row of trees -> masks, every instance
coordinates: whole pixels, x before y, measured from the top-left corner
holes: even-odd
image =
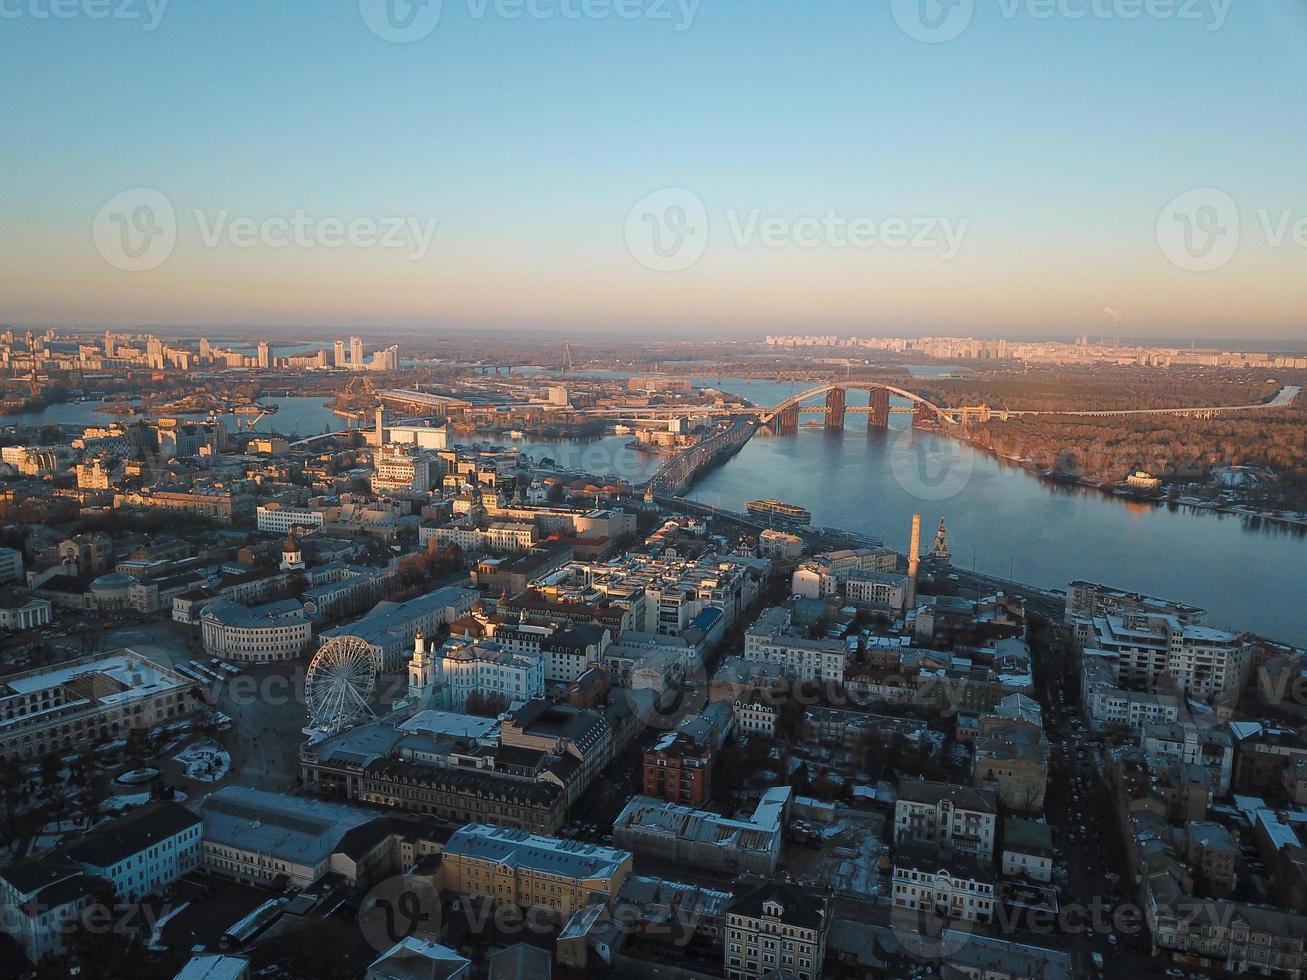
[[[1038,416],[990,422],[974,430],[972,442],[1005,457],[1020,459],[1041,470],[1051,470],[1079,479],[1116,482],[1140,468],[1158,476],[1204,482],[1213,466],[1249,466],[1273,470],[1272,496],[1283,506],[1307,510],[1307,406],[1203,419],[1190,419],[1168,416],[1129,416],[1109,418]]]
[[[1290,375],[1307,376],[1307,372],[1277,372],[1273,379],[1264,371],[1220,372],[1199,368],[1176,369],[1106,366],[1048,366],[1018,374],[1006,369],[973,373],[962,379],[931,379],[911,386],[936,403],[951,406],[983,404],[1015,410],[1052,411],[1140,408],[1190,407],[1254,404],[1267,400],[1284,384],[1294,382]]]

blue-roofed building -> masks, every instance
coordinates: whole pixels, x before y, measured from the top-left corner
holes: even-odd
[[[461,894],[489,898],[508,905],[553,911],[564,922],[574,911],[596,902],[606,904],[616,897],[633,870],[633,855],[628,851],[530,833],[476,822],[456,831],[445,845],[441,867],[441,888]]]
[[[324,643],[338,636],[354,636],[365,640],[379,658],[383,672],[398,669],[412,652],[417,633],[434,634],[440,626],[448,624],[469,611],[480,596],[475,590],[450,586],[401,602],[386,601],[379,603],[367,614],[354,622],[324,631],[319,638]]]

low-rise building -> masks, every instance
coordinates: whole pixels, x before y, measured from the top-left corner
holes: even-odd
[[[893,902],[896,907],[921,912],[951,920],[988,922],[993,919],[995,896],[995,877],[973,853],[957,852],[919,841],[904,841],[896,847],[893,870]]]
[[[764,557],[776,560],[793,560],[799,558],[802,554],[804,546],[804,539],[798,535],[777,529],[768,529],[761,530],[759,537],[759,553]]]
[[[668,731],[650,748],[645,751],[643,759],[643,792],[645,796],[698,808],[706,803],[711,791],[714,753],[710,745],[699,744],[688,736]]]
[[[1301,977],[1307,969],[1307,917],[1271,908],[1233,901],[1203,899],[1187,896],[1169,877],[1163,882],[1151,882],[1144,910],[1155,947],[1165,954],[1175,955],[1193,967],[1225,970],[1235,974],[1290,978]]]
[[[1046,824],[1031,820],[1009,817],[1004,820],[1001,865],[1001,871],[1004,876],[1048,884],[1052,879],[1055,855],[1051,828]]]
[[[809,639],[805,631],[795,627],[790,610],[784,607],[773,607],[764,611],[745,633],[744,659],[756,663],[770,663],[779,665],[792,680],[840,684],[844,681],[847,658],[846,647],[843,641],[825,638]]]
[[[552,835],[564,825],[567,811],[566,796],[561,781],[550,776],[543,779],[509,778],[475,768],[462,768],[403,759],[386,759],[373,761],[364,770],[359,798],[362,803],[433,815],[447,821],[471,820],[546,835]]]
[[[288,599],[251,608],[223,599],[206,604],[200,619],[203,641],[206,651],[212,656],[239,663],[271,663],[299,658],[311,644],[312,622],[299,601]]]
[[[1205,897],[1214,898],[1229,898],[1234,890],[1237,864],[1240,856],[1240,847],[1231,832],[1219,824],[1195,821],[1187,824],[1187,857],[1191,868],[1194,872],[1199,893]]]
[[[419,656],[417,651],[410,665],[410,677],[419,671],[425,686],[430,672],[439,671],[434,678],[441,708],[458,712],[468,711],[470,705],[503,710],[516,703],[525,702],[543,695],[545,688],[544,662],[542,656],[511,652],[493,641],[450,638],[434,656],[428,651]]]
[[[632,872],[634,858],[630,852],[480,823],[471,823],[454,832],[443,849],[440,872],[440,888],[458,895],[489,899],[521,909],[543,910],[561,919],[595,902],[612,902]]]
[[[52,603],[47,599],[35,597],[13,589],[0,590],[0,629],[19,631],[48,625],[52,620]]]
[[[22,552],[12,548],[0,547],[0,583],[21,580],[23,575],[23,559]]]
[[[479,597],[475,590],[450,586],[401,602],[384,601],[376,605],[368,614],[354,622],[323,631],[319,636],[323,644],[338,636],[348,635],[361,638],[372,648],[384,671],[397,670],[413,650],[415,639],[420,632],[427,636],[434,636],[442,625],[447,625],[470,610]]]
[[[727,980],[760,980],[767,977],[793,977],[799,980],[815,980],[822,975],[832,918],[829,897],[802,890],[791,883],[767,881],[746,886],[727,906],[724,946],[724,967]]]
[[[784,787],[767,791],[749,819],[727,818],[715,813],[640,796],[632,797],[613,824],[613,843],[637,854],[660,860],[736,873],[773,874],[778,866],[783,843],[784,823],[790,803],[790,788]]]
[[[1043,811],[1048,775],[1050,746],[1043,733],[1020,725],[1009,730],[983,734],[974,741],[973,782],[978,787],[994,790],[1000,803],[1011,810],[1027,813],[1038,813]]]
[[[6,758],[35,759],[55,751],[67,753],[126,733],[133,729],[144,729],[189,715],[197,708],[196,682],[167,667],[155,663],[127,648],[100,654],[0,677],[0,755]]]
[[[1110,653],[1090,648],[1082,651],[1081,674],[1082,700],[1091,721],[1096,727],[1120,726],[1140,732],[1152,725],[1175,723],[1180,713],[1180,701],[1173,695],[1144,691],[1122,689],[1118,681],[1118,672],[1114,658]]]
[[[998,799],[992,791],[921,779],[903,779],[900,785],[895,807],[894,837],[896,844],[908,840],[934,844],[959,852],[971,853],[985,861],[992,861],[997,834]]]
[[[0,870],[0,895],[6,931],[17,940],[32,961],[64,951],[66,939],[90,924],[80,918],[93,905],[103,903],[96,916],[99,920],[113,903],[134,903],[161,893],[184,875],[200,867],[202,821],[180,804],[156,801],[34,859],[19,861]]]
[[[776,726],[780,713],[778,705],[762,698],[756,698],[748,700],[735,700],[733,707],[737,730],[743,736],[755,735],[768,739],[774,738]]]
[[[256,509],[256,526],[259,531],[283,535],[295,528],[321,528],[324,523],[324,511],[319,509],[290,507],[275,503],[259,505]]]
[[[1230,792],[1233,777],[1234,759],[1233,742],[1228,732],[1218,729],[1201,729],[1192,722],[1175,722],[1145,725],[1142,730],[1141,745],[1146,752],[1166,757],[1187,764],[1200,765],[1210,774],[1213,796],[1223,797]]]

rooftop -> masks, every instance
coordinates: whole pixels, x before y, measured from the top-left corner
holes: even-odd
[[[463,857],[492,862],[498,865],[582,880],[589,880],[613,877],[631,858],[630,852],[576,841],[535,835],[522,831],[485,824],[472,823],[462,827],[451,836],[443,851],[446,857]]]

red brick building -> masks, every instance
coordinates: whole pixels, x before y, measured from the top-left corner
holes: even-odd
[[[711,791],[711,776],[714,757],[711,749],[682,734],[669,732],[653,747],[645,752],[643,764],[643,795],[686,806],[699,807],[706,803]]]

